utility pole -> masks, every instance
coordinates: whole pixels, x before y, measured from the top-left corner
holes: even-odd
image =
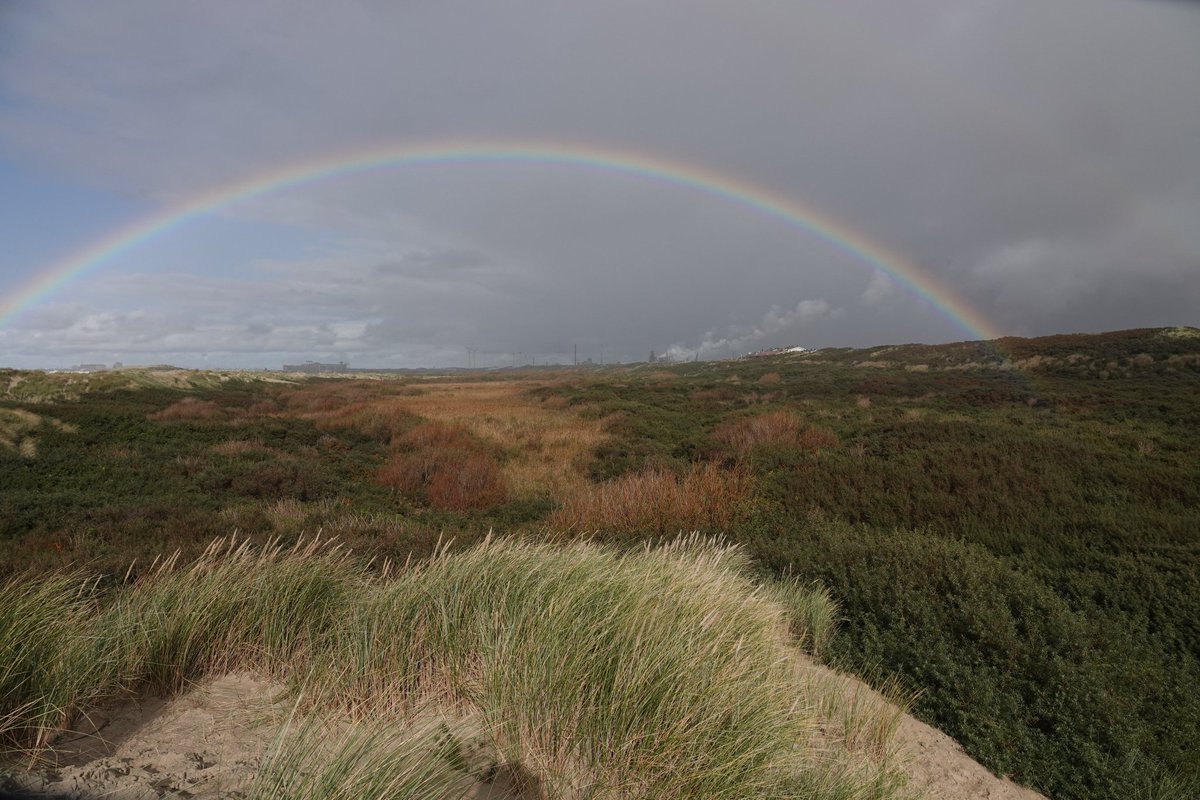
[[[574,364],[577,368],[578,364],[578,347],[576,343],[574,346]]]

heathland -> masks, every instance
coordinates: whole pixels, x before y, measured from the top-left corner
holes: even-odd
[[[1055,798],[1166,798],[1198,793],[1200,764],[1200,330],[1171,328],[944,345],[825,350],[722,362],[350,378],[139,370],[81,376],[0,370],[0,733],[5,748],[34,752],[76,715],[126,692],[176,690],[200,677],[250,669],[292,689],[296,731],[264,761],[255,796],[369,795],[378,762],[393,765],[398,797],[465,791],[502,766],[556,796],[716,797],[904,797],[885,744],[895,718],[837,708],[829,687],[796,692],[794,666],[801,651],[912,700],[913,713],[955,737],[977,761]],[[364,722],[368,706],[415,710],[404,735]],[[351,720],[362,729],[330,753],[313,730]],[[493,750],[478,769],[462,751],[483,730]]]

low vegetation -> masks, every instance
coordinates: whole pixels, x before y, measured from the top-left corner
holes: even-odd
[[[9,733],[24,742],[61,722],[62,711],[126,684],[129,663],[142,663],[142,680],[170,689],[189,674],[133,660],[116,669],[90,651],[45,649],[101,612],[119,630],[117,609],[166,600],[149,586],[186,585],[187,568],[213,539],[237,531],[259,552],[272,539],[291,544],[320,530],[376,564],[313,593],[337,606],[337,586],[371,584],[362,601],[385,602],[380,563],[435,564],[477,552],[489,532],[534,543],[589,540],[621,549],[597,551],[618,560],[681,532],[700,531],[739,545],[765,602],[791,610],[793,638],[837,665],[915,698],[914,713],[956,737],[982,763],[1061,800],[1200,795],[1200,427],[1200,332],[1179,328],[940,345],[821,350],[726,362],[432,377],[307,379],[162,370],[91,375],[0,374],[0,577],[18,581],[4,597],[17,607],[5,664],[41,664],[38,698]],[[197,633],[196,665],[266,636],[279,650],[274,662],[313,668],[321,661],[305,634],[228,627],[218,645]],[[563,755],[518,728],[503,734],[553,761]],[[342,693],[332,707],[357,715],[357,689],[329,679]],[[799,796],[838,796],[809,771]],[[857,774],[858,766],[825,761],[825,775]],[[169,566],[150,566],[159,552],[181,551]],[[371,620],[370,611],[353,604],[342,610]],[[516,614],[523,600],[503,595]],[[62,606],[54,620],[38,610]]]

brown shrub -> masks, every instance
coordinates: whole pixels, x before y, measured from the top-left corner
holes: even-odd
[[[839,446],[839,438],[829,429],[806,426],[799,434],[795,444],[802,449],[817,453],[825,449],[831,449]]]
[[[507,498],[507,491],[497,463],[491,456],[479,453],[467,453],[463,459],[443,462],[434,473],[428,487],[429,503],[435,508],[443,510],[460,510],[488,508],[503,504]]]
[[[223,409],[214,402],[192,397],[186,397],[159,411],[148,415],[148,419],[156,421],[205,420],[216,418],[223,415]]]
[[[399,491],[414,500],[426,501],[435,508],[443,510],[462,510],[488,508],[504,503],[507,498],[507,488],[502,478],[498,464],[490,455],[463,449],[441,448],[395,453],[376,474],[377,481]]]
[[[750,417],[743,417],[722,423],[714,431],[714,437],[727,446],[738,456],[744,457],[756,448],[765,446],[784,447],[796,447],[815,452],[837,446],[839,440],[831,431],[806,425],[798,415],[789,411],[773,411]]]
[[[758,383],[762,385],[777,385],[781,382],[781,378],[778,372],[770,372],[763,375],[758,379]]]
[[[748,500],[752,486],[748,473],[742,469],[724,470],[712,464],[696,465],[682,477],[662,470],[649,470],[620,477],[602,484],[594,484],[570,496],[548,522],[552,527],[569,530],[639,532],[651,531],[664,535],[686,531],[723,532],[729,530],[748,511]]]
[[[733,389],[729,387],[718,387],[714,388],[706,389],[692,391],[689,396],[690,401],[703,402],[709,401],[718,402],[725,402],[738,399],[738,393]]]
[[[376,473],[376,481],[415,499],[420,497],[429,484],[441,461],[447,457],[445,453],[425,451],[394,454]],[[464,454],[459,452],[452,455],[460,457]]]

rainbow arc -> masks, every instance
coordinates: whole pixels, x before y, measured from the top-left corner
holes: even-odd
[[[861,263],[864,267],[885,273],[906,291],[928,303],[972,339],[996,339],[1003,334],[950,287],[894,251],[879,244],[865,234],[800,201],[727,174],[655,156],[585,145],[520,141],[443,141],[372,148],[297,162],[209,191],[117,230],[41,270],[0,301],[0,326],[54,293],[57,289],[115,259],[118,255],[203,216],[253,198],[298,188],[311,183],[375,171],[421,165],[491,163],[545,165],[629,176],[715,197],[792,227]]]

